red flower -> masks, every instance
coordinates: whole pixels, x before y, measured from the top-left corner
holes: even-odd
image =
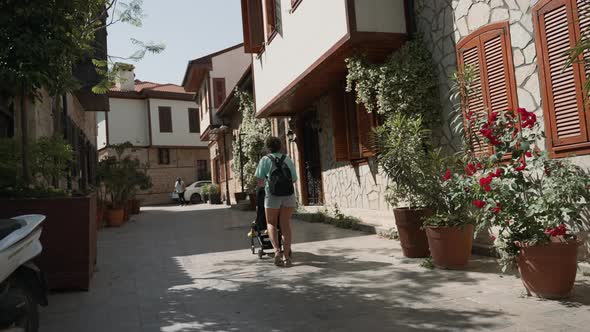
[[[476,166],[470,163],[465,170],[465,173],[469,176],[471,176],[475,174],[477,170]]]
[[[479,200],[474,200],[473,203],[476,207],[480,209],[484,207],[487,204],[483,201]]]
[[[501,176],[503,173],[503,169],[499,168],[495,171],[496,172],[492,174],[495,175],[492,177],[501,177]]]
[[[530,151],[526,151],[525,156],[529,158],[532,157],[532,153]]]
[[[468,111],[466,115],[467,120],[470,121],[472,118],[474,114],[474,111]]]
[[[491,188],[490,184],[493,178],[493,174],[486,177],[480,179],[479,182],[480,186],[484,189],[484,191],[488,192],[492,189]]]
[[[492,112],[489,117],[488,122],[491,123],[495,122],[495,119],[496,121],[498,114],[499,116],[499,112],[495,111],[497,112]]]
[[[523,128],[532,128],[536,122],[536,116],[534,113],[526,111],[526,109],[522,108],[518,108],[518,112],[521,118]]]
[[[554,228],[548,228],[545,230],[545,234],[546,234],[549,236],[562,236],[566,234],[567,230],[565,224],[560,224],[560,225]]]
[[[447,169],[443,177],[442,177],[444,181],[446,181],[450,179],[451,179],[452,175],[451,170],[449,169]]]
[[[498,201],[496,204],[496,207],[491,209],[493,213],[498,214],[501,210],[501,205]]]
[[[477,169],[483,169],[483,167],[481,163],[477,163],[476,165]]]
[[[525,160],[524,159],[521,161],[521,165],[517,167],[515,167],[515,171],[521,172],[522,171],[526,168],[527,165]]]
[[[495,242],[496,238],[494,235],[490,234],[490,238],[493,242],[494,240]]]

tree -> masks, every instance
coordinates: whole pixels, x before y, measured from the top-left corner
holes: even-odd
[[[21,119],[21,163],[23,180],[27,186],[30,182],[30,168],[27,150],[27,100],[39,97],[40,89],[45,89],[52,95],[58,95],[75,90],[78,84],[73,74],[73,68],[81,61],[93,55],[96,47],[106,46],[94,44],[96,33],[120,22],[140,26],[143,15],[142,8],[142,0],[131,0],[127,2],[116,0],[5,0],[0,3],[0,78],[0,96],[14,98],[19,101],[18,111]],[[146,44],[136,40],[131,40],[140,49],[128,59],[138,60],[148,52],[158,53],[163,50],[163,45]],[[108,69],[109,60],[97,59],[94,62],[98,71],[105,78],[101,84],[103,89],[97,88],[95,92],[103,92],[113,75]]]

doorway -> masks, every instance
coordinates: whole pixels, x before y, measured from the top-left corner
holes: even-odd
[[[305,113],[302,118],[302,151],[301,155],[302,165],[302,190],[304,191],[303,200],[303,204],[310,206],[324,205],[324,199],[322,177],[321,157],[320,153],[318,132],[319,128],[317,117],[317,111],[311,111]]]

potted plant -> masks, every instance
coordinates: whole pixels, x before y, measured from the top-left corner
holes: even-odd
[[[347,92],[355,91],[357,103],[362,103],[368,111],[377,113],[384,123],[376,130],[378,150],[377,160],[390,182],[387,191],[387,199],[389,204],[394,207],[395,222],[397,227],[403,252],[406,257],[427,257],[429,253],[427,239],[422,226],[423,218],[432,214],[433,193],[431,184],[434,180],[431,159],[433,151],[431,146],[432,136],[429,129],[436,127],[440,121],[440,104],[436,74],[431,55],[420,38],[414,38],[382,62],[375,64],[370,62],[366,57],[358,56],[347,59]]]
[[[472,197],[471,189],[475,184],[475,177],[465,176],[462,166],[462,160],[454,157],[448,157],[445,162],[437,163],[445,166],[439,168],[440,172],[434,178],[436,179],[431,190],[438,195],[438,201],[433,215],[425,219],[424,224],[432,258],[433,264],[439,268],[454,269],[460,269],[466,266],[471,254],[475,224],[475,209],[472,205]]]
[[[437,198],[433,192],[431,183],[434,179],[430,168],[432,159],[428,145],[430,135],[430,131],[424,128],[421,117],[410,117],[399,113],[388,117],[376,132],[378,138],[380,153],[377,160],[390,181],[386,197],[389,204],[394,207],[394,215],[401,245],[404,256],[411,258],[427,257],[430,255],[427,237],[422,225],[424,218],[432,215],[432,204]]]
[[[221,196],[220,189],[219,185],[215,184],[211,184],[209,187],[209,196],[211,204],[221,204]]]
[[[542,152],[537,145],[544,137],[534,113],[520,107],[516,112],[509,111],[492,113],[489,118],[477,122],[477,129],[486,142],[494,147],[495,153],[488,158],[495,171],[479,174],[479,196],[476,202],[480,211],[479,217],[481,221],[500,228],[495,244],[501,255],[504,269],[516,264],[528,293],[545,298],[563,298],[568,296],[573,288],[577,267],[577,249],[580,244],[574,233],[582,227],[582,215],[590,205],[590,174],[582,169],[565,160],[550,159],[546,150]]]
[[[209,201],[210,187],[210,185],[208,184],[204,184],[201,191],[202,195],[202,199],[205,203]]]

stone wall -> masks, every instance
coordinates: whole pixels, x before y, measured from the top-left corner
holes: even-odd
[[[544,126],[543,121],[542,98],[541,94],[535,40],[535,34],[532,13],[532,7],[536,1],[522,0],[416,0],[417,26],[419,31],[424,37],[425,43],[431,53],[437,67],[440,87],[440,96],[444,109],[443,119],[444,125],[440,131],[441,145],[451,147],[456,151],[460,146],[458,140],[452,133],[449,124],[451,116],[452,105],[449,99],[451,85],[449,78],[457,69],[455,44],[479,28],[492,23],[508,21],[510,26],[510,33],[518,101],[518,105],[536,113],[541,126]],[[590,156],[578,156],[570,158],[573,162],[583,167],[590,168]],[[590,252],[590,245],[587,240],[585,247],[580,250],[587,259]],[[583,232],[580,237],[587,238],[587,232]],[[540,146],[544,146],[544,142],[540,142]]]
[[[387,204],[384,197],[387,181],[378,169],[375,160],[371,159],[366,163],[354,166],[349,162],[337,162],[335,157],[334,142],[334,130],[338,130],[333,125],[331,105],[328,97],[323,97],[316,103],[321,131],[319,135],[325,205],[329,207],[337,206],[350,214],[355,214],[353,209],[364,209],[388,212],[390,209]]]

